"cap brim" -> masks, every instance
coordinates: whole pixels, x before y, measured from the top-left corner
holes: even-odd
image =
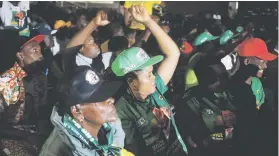
[[[120,80],[116,81],[111,81],[105,82],[99,90],[92,94],[89,99],[85,101],[85,103],[89,103],[102,102],[115,95],[116,93],[120,88],[123,83],[123,81],[119,81]]]
[[[58,30],[52,30],[50,34],[51,35],[52,35],[56,34]]]
[[[143,68],[150,66],[151,66],[158,63],[162,61],[164,57],[162,55],[158,55],[158,56],[151,57],[149,60],[142,65],[136,68],[135,70],[145,69]]]
[[[207,40],[201,43],[198,42],[198,39],[195,40],[193,45],[195,46],[199,46],[207,42],[208,41],[212,41],[217,39],[221,36],[210,36]]]
[[[25,42],[21,47],[22,47],[33,41],[36,41],[39,45],[43,40],[44,42],[45,35],[38,35],[34,37]]]
[[[266,54],[258,56],[257,57],[263,60],[267,61],[271,61],[275,60],[278,56],[271,53],[266,53]]]

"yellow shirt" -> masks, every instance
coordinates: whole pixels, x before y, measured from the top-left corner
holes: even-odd
[[[193,69],[189,68],[187,72],[186,73],[186,81],[185,79],[186,83],[186,87],[189,88],[193,87],[198,85],[198,80]]]
[[[162,2],[160,1],[125,1],[124,7],[127,8],[129,8],[133,5],[143,5],[149,14],[152,15],[152,9],[154,4],[159,4]]]
[[[147,11],[150,14],[148,15],[152,15],[152,13],[153,5],[158,4],[162,3],[160,2],[162,1],[125,1],[124,7],[128,9],[129,8],[133,5],[140,5],[144,6],[144,7]],[[135,21],[132,21],[132,23],[130,27],[132,29],[134,29],[145,30],[145,26],[142,24]]]

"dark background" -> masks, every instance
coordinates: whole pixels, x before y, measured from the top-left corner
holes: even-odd
[[[192,14],[197,14],[198,12],[209,11],[207,10],[213,11],[217,11],[223,14],[223,13],[227,14],[228,6],[228,1],[181,1],[168,1],[167,3],[166,1],[166,6],[170,13],[177,14],[185,14],[183,13]],[[261,8],[278,8],[278,2],[276,1],[241,1],[243,2],[239,2],[239,11],[250,9],[253,9],[258,7]]]

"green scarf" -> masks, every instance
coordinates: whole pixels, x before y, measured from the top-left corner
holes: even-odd
[[[265,101],[265,95],[263,87],[260,79],[256,77],[252,77],[252,81],[251,86],[254,96],[255,94],[256,100],[256,105],[260,107]]]
[[[100,151],[104,153],[106,155],[120,156],[120,152],[121,148],[113,146],[112,147],[113,139],[113,133],[112,129],[110,125],[106,123],[103,126],[103,127],[108,133],[107,137],[108,139],[108,145],[99,145],[98,141],[86,130],[79,124],[67,114],[65,114],[63,124],[66,129],[71,135],[76,137],[77,138],[88,148],[92,150]]]

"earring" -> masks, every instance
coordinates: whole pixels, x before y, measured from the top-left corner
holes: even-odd
[[[84,120],[82,119],[81,119],[78,121],[82,124]]]
[[[247,60],[246,58],[245,63],[247,66],[250,62],[250,60],[248,59]]]
[[[111,105],[114,104],[114,99],[111,99],[107,102]]]

